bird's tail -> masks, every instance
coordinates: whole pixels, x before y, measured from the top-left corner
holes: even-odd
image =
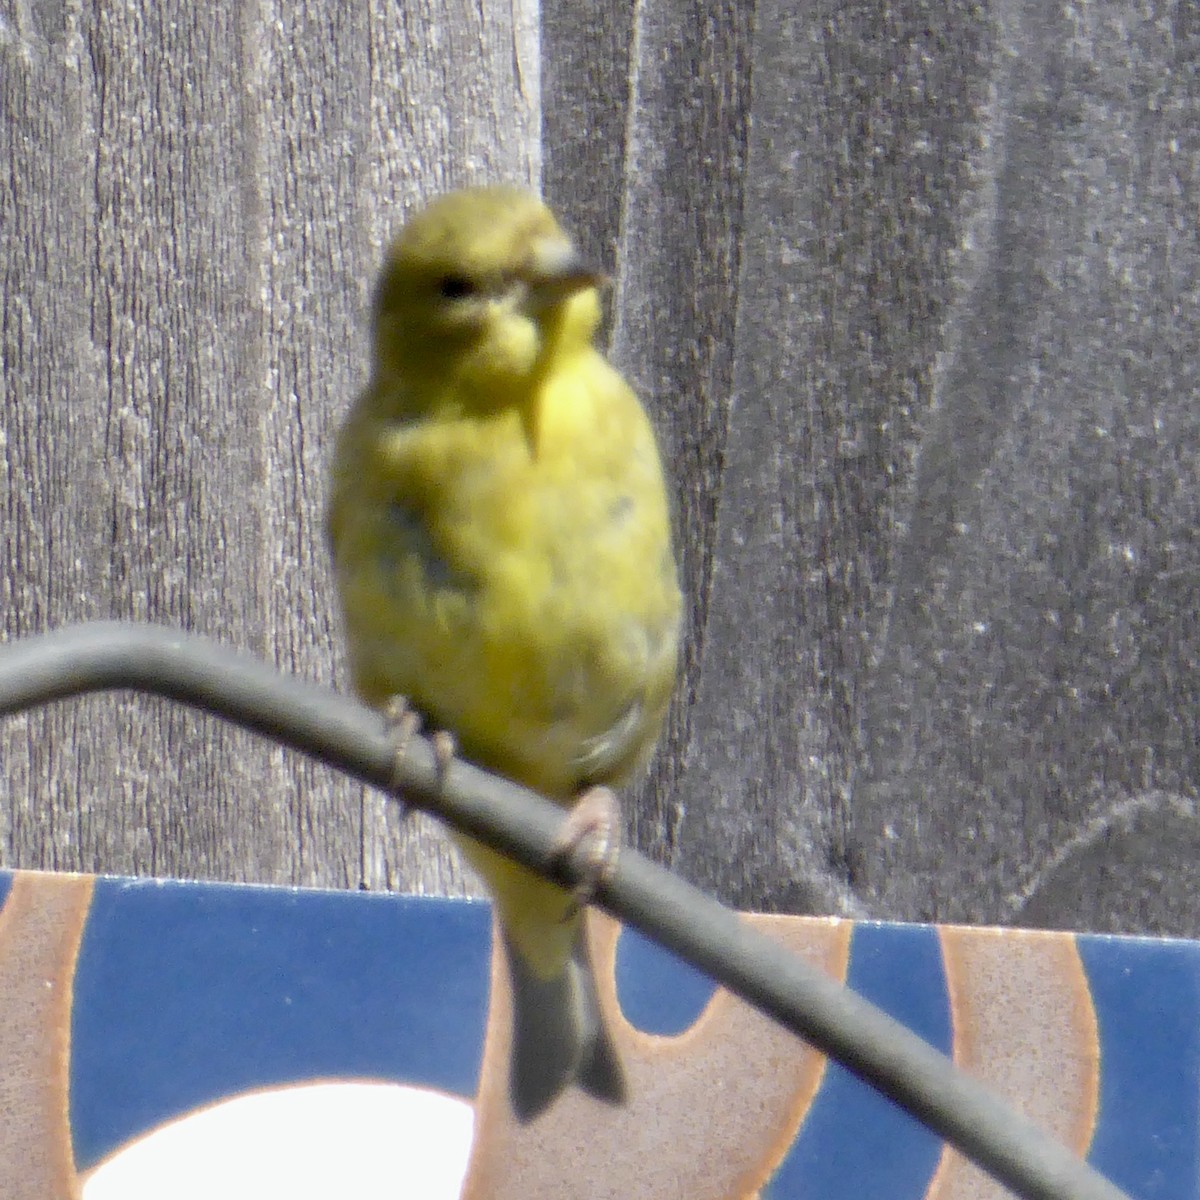
[[[547,980],[537,976],[509,940],[505,938],[513,995],[513,1020],[510,1089],[513,1111],[520,1121],[530,1121],[544,1111],[565,1088],[573,1084],[610,1104],[621,1104],[626,1096],[625,1076],[617,1054],[601,1016],[585,934],[585,921],[579,921],[572,954],[561,972]]]

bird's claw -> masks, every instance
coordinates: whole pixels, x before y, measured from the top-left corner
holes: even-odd
[[[403,757],[412,739],[421,731],[421,719],[419,713],[411,707],[405,696],[393,696],[387,702],[384,709],[384,716],[394,743],[398,757]]]
[[[398,695],[390,698],[384,707],[383,714],[389,737],[393,745],[392,792],[403,816],[407,816],[411,809],[403,798],[401,785],[402,767],[413,738],[419,734],[421,727],[421,718],[419,713],[411,707],[406,697]]]
[[[583,792],[570,811],[561,831],[555,839],[554,857],[572,862],[577,867],[581,875],[572,893],[573,906],[568,919],[593,898],[601,885],[609,880],[615,870],[620,851],[623,822],[619,803],[614,793],[608,788],[595,786]]]
[[[384,706],[383,713],[394,748],[392,780],[392,790],[405,815],[411,810],[402,798],[402,766],[413,738],[421,732],[422,724],[421,716],[410,704],[406,697],[397,695],[390,698]],[[457,752],[457,743],[453,734],[445,730],[438,730],[430,734],[439,786],[444,786],[449,768]]]
[[[432,734],[432,742],[439,785],[444,787],[449,768],[457,752],[457,743],[453,734],[446,730],[438,730]]]

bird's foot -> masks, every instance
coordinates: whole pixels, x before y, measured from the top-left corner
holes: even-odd
[[[622,840],[623,824],[620,806],[615,794],[607,787],[593,786],[582,793],[569,813],[562,830],[555,840],[554,857],[568,859],[577,866],[581,874],[572,894],[574,906],[568,918],[592,899],[600,885],[608,881],[615,870]]]
[[[406,697],[397,695],[390,698],[383,709],[384,718],[394,747],[392,790],[405,815],[411,810],[400,797],[402,789],[401,780],[402,766],[413,738],[421,732],[422,724],[421,716],[410,704]],[[445,730],[437,730],[430,734],[439,786],[444,786],[447,773],[457,751],[457,744],[453,734]]]
[[[393,747],[392,785],[391,791],[403,817],[412,811],[403,798],[400,782],[403,764],[413,738],[419,734],[421,727],[421,717],[404,696],[396,695],[388,699],[383,709],[384,722]]]
[[[392,745],[391,792],[405,817],[412,811],[403,798],[403,764],[409,748],[417,734],[421,732],[421,715],[408,701],[408,696],[392,696],[382,710]],[[458,744],[450,730],[437,730],[429,735],[433,746],[433,762],[438,774],[438,787],[445,787],[446,776],[458,750]]]
[[[421,728],[421,716],[410,704],[407,698],[401,695],[390,697],[384,706],[383,714],[398,757],[403,757],[413,737],[419,733]]]
[[[446,730],[437,730],[432,735],[432,743],[439,786],[444,787],[447,775],[451,764],[457,753],[457,742],[453,734]]]

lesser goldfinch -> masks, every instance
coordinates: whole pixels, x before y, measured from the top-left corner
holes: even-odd
[[[372,374],[336,439],[328,522],[354,685],[365,701],[382,708],[401,696],[435,728],[451,732],[463,756],[567,804],[626,778],[648,758],[660,732],[675,678],[681,606],[662,465],[649,419],[631,389],[592,344],[600,316],[600,282],[542,201],[519,188],[491,187],[447,193],[409,221],[387,253],[374,296]],[[511,1104],[520,1119],[535,1117],[571,1082],[616,1103],[624,1097],[623,1074],[598,1012],[575,898],[478,843],[462,838],[466,854],[490,887],[508,949],[515,996]]]

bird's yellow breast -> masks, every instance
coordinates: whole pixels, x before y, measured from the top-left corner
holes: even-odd
[[[647,755],[659,732],[674,679],[680,607],[662,471],[651,427],[641,406],[623,381],[591,347],[582,347],[544,376],[525,403],[488,411],[436,410],[414,418],[378,380],[363,393],[340,435],[335,461],[330,526],[356,687],[372,703],[402,694],[457,737],[466,756],[564,800],[586,783],[619,780]]]

